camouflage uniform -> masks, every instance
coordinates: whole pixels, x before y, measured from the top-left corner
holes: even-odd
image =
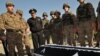
[[[31,53],[30,46],[31,48],[30,44],[31,46],[29,36],[27,33],[27,31],[29,27],[26,21],[22,18],[23,12],[22,10],[17,10],[16,13],[17,16],[17,12],[21,17],[20,18],[21,24],[22,36],[23,41],[25,45],[25,46],[28,56],[31,56]]]
[[[6,13],[5,13],[1,15],[2,17],[3,20],[4,18],[4,22],[5,28],[7,32],[6,33],[6,37],[8,45],[9,52],[9,56],[14,56],[15,46],[17,47],[18,51],[18,55],[20,56],[24,56],[23,46],[22,41],[22,34],[21,36],[20,31],[21,27],[20,29],[21,25],[20,27],[20,21],[18,17],[17,18],[15,14],[11,14],[8,12]]]
[[[0,36],[2,36],[3,35],[4,37],[4,29],[5,31],[4,27],[4,23],[1,17],[1,14],[0,17]],[[3,40],[5,40],[1,38],[3,37],[0,37],[0,40]]]
[[[96,40],[97,44],[96,42],[96,47],[100,47],[100,2],[99,2],[97,10],[97,31]]]
[[[5,31],[4,26],[3,19],[1,18],[1,14],[0,17],[0,39],[2,42],[5,53],[5,55],[8,55],[8,51],[7,46],[6,37],[4,31]]]
[[[45,30],[43,30],[45,42],[47,39],[47,44],[51,43],[50,42],[50,33],[48,28],[49,22],[49,20],[44,18],[42,20],[43,25],[43,29]],[[43,17],[46,17],[44,16],[48,17],[47,13],[44,12],[43,15]]]
[[[91,3],[85,3],[87,4],[84,3],[83,5],[79,5],[79,7],[77,9],[77,17],[79,21],[79,26],[78,24],[79,28],[78,32],[79,34],[79,41],[81,46],[86,46],[85,42],[86,40],[85,39],[85,35],[86,35],[89,37],[87,38],[88,42],[89,46],[90,46],[94,45],[92,44],[93,42],[93,38],[92,33],[93,35],[93,29],[95,29],[94,23],[95,19],[95,16],[94,9]]]
[[[4,27],[6,31],[6,38],[8,46],[7,46],[9,51],[8,56],[15,56],[15,45],[17,47],[18,53],[19,56],[24,56],[23,46],[22,42],[22,38],[20,32],[20,28],[21,30],[20,25],[19,21],[20,21],[18,17],[16,17],[16,15],[12,12],[13,13],[9,12],[5,12],[7,13],[3,13],[1,16],[2,20],[3,18],[4,23]],[[15,5],[11,2],[7,2],[6,5],[6,7],[11,6],[15,7],[13,6]]]
[[[21,21],[22,21],[22,31],[23,31],[22,37],[23,36],[23,41],[25,45],[25,46],[27,53],[30,56],[31,55],[31,49],[30,48],[31,48],[30,39],[29,35],[27,34],[27,30],[29,27],[28,27],[28,24],[25,22],[25,20],[23,20],[23,18],[21,18]],[[24,35],[23,35],[24,34]]]

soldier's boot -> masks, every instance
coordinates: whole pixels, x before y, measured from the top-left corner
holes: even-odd
[[[100,41],[97,41],[97,42],[95,47],[100,47]]]
[[[73,43],[73,46],[76,46],[76,41],[71,42]]]
[[[80,46],[85,47],[86,46],[85,41],[81,41],[80,44]]]
[[[99,47],[99,43],[97,42],[95,47]]]
[[[26,51],[28,56],[32,56],[31,50],[30,47],[25,45]]]
[[[47,44],[50,44],[50,40],[48,36],[47,40]]]
[[[93,47],[93,45],[90,40],[89,45],[89,47]]]
[[[71,46],[72,46],[72,45],[71,41],[68,41],[68,45]]]
[[[76,46],[76,41],[73,37],[73,39],[71,39],[72,46]]]
[[[93,39],[91,35],[88,39],[88,43],[89,47],[93,47]]]

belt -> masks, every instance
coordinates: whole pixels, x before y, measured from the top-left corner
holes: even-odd
[[[17,29],[19,30],[13,29],[6,29],[7,32],[21,32],[21,30]]]

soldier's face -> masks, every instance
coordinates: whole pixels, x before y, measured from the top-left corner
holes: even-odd
[[[7,11],[12,12],[13,12],[14,8],[14,6],[7,6],[6,9],[7,7]]]
[[[50,16],[53,18],[56,16],[53,14]]]
[[[84,3],[85,0],[79,0],[79,3]]]
[[[36,13],[31,13],[31,15],[34,19],[36,17]]]
[[[17,13],[16,12],[17,17],[21,18],[23,16],[21,14]]]
[[[42,17],[46,19],[47,19],[47,16]]]
[[[68,6],[67,8],[66,6],[64,9],[65,12],[68,12],[69,10]]]

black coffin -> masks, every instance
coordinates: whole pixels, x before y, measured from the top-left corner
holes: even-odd
[[[42,46],[35,51],[36,56],[100,56],[100,48],[93,48],[79,47],[74,47],[68,46],[54,45],[44,45],[46,46]]]

